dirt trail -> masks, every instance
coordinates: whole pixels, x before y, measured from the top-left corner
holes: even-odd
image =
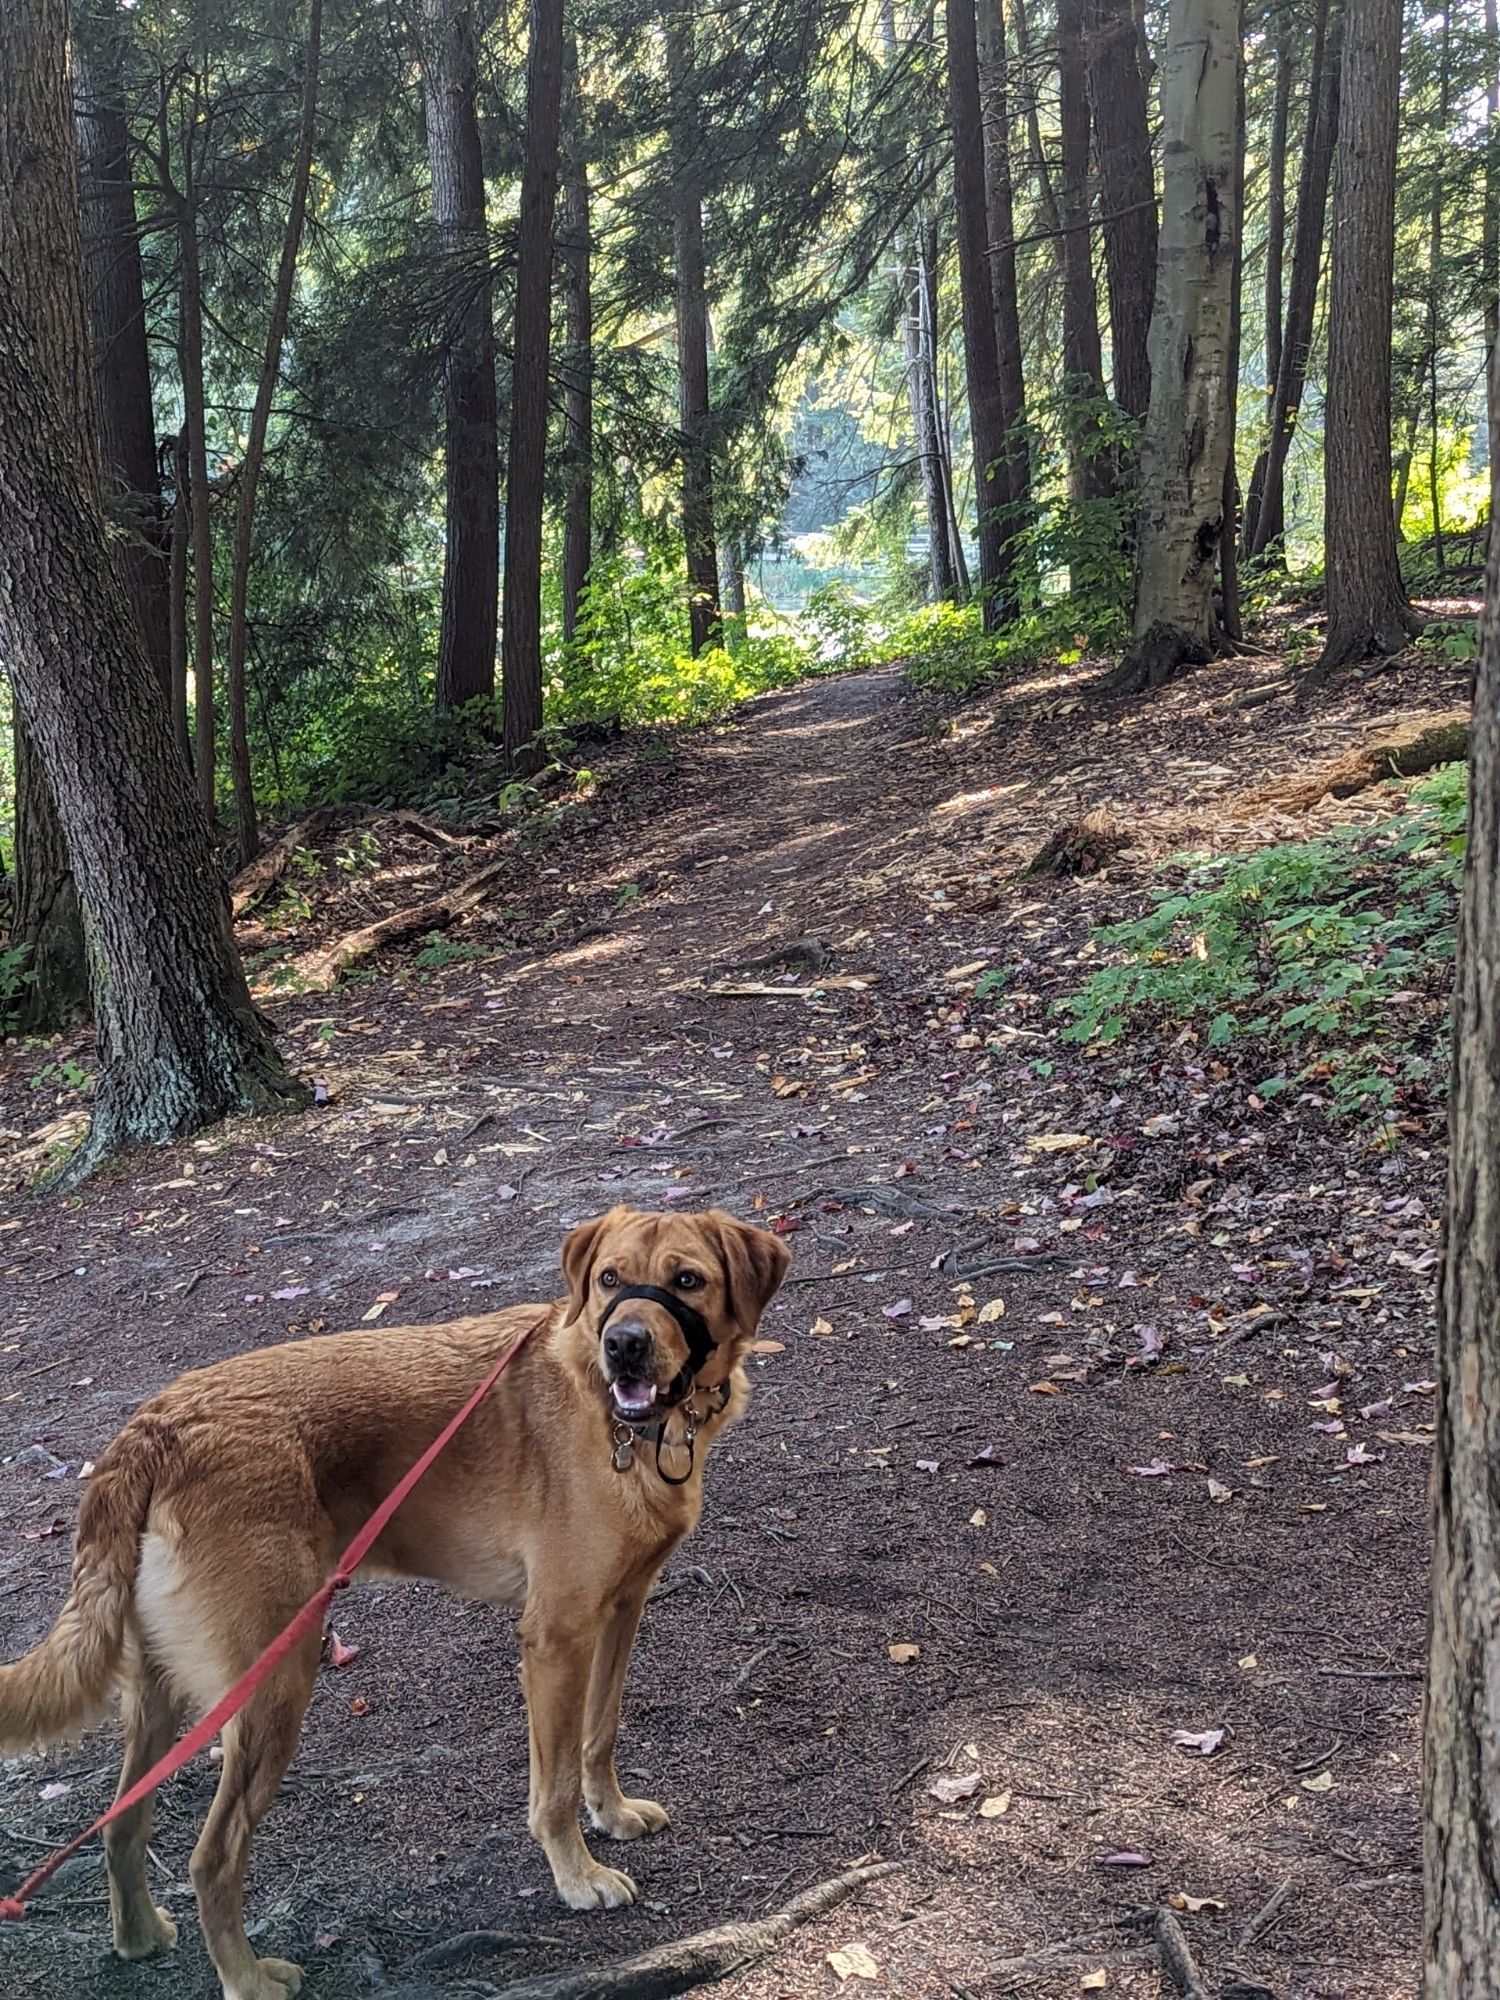
[[[241,1127],[135,1161],[66,1204],[17,1201],[0,1221],[0,1649],[17,1652],[41,1632],[63,1592],[80,1470],[139,1398],[185,1365],[316,1327],[440,1317],[550,1290],[564,1228],[609,1203],[731,1206],[789,1231],[796,1275],[770,1316],[751,1417],[714,1458],[705,1523],[650,1609],[631,1679],[623,1762],[673,1808],[674,1828],[634,1858],[647,1900],[632,1913],[582,1920],[558,1911],[524,1824],[526,1742],[509,1620],[426,1588],[356,1592],[340,1615],[359,1660],[322,1678],[293,1776],[256,1845],[251,1901],[265,1949],[306,1962],[316,2000],[470,1991],[760,1911],[870,1850],[906,1861],[906,1871],[720,1990],[731,2000],[835,1991],[828,1952],[858,1941],[880,1970],[860,1991],[908,1996],[993,1992],[996,1964],[1173,1893],[1215,1899],[1184,1921],[1214,1986],[1234,1968],[1286,2000],[1388,2000],[1415,1991],[1419,1887],[1415,1784],[1421,1658],[1426,1330],[1440,1163],[1425,1128],[1393,1159],[1328,1131],[1315,1109],[1262,1115],[1190,1045],[1136,1046],[1098,1064],[1053,1041],[1045,1002],[1070,979],[1090,922],[1136,905],[1158,832],[1342,748],[1372,716],[1452,705],[1441,675],[1349,687],[1309,714],[1274,700],[1225,731],[1231,677],[1208,672],[1156,704],[1094,704],[1066,678],[945,714],[882,674],[832,680],[755,702],[735,723],[665,750],[601,755],[602,809],[520,861],[514,898],[464,929],[476,957],[418,970],[399,957],[329,1000],[280,1002],[280,1026],[330,1101],[294,1125]],[[6,1993],[186,1998],[210,1990],[194,1922],[170,1962],[143,1971],[110,1961],[100,1861],[86,1854],[0,1947]],[[109,1729],[48,1761],[0,1767],[0,1886],[109,1797],[116,1745]],[[1132,821],[1141,854],[1102,883],[1017,885],[1009,871],[1064,816],[1105,799]],[[808,933],[831,948],[830,984],[811,997],[714,995],[715,968]],[[214,1779],[206,1761],[163,1796],[154,1846],[162,1902],[187,1917],[186,1857]],[[33,1131],[68,1093],[31,1088],[41,1057],[11,1049],[0,1064],[0,1124]],[[410,1962],[433,1942],[480,1926],[514,1934],[503,1959],[419,1977]],[[1109,1941],[1026,1988],[1047,2000],[1074,1993]],[[1294,1886],[1264,1936],[1240,1949],[1244,1927],[1289,1877]],[[1007,969],[1003,1000],[973,1001],[979,964]],[[1123,1967],[1107,1990],[1145,2000],[1156,1975]],[[974,1775],[971,1796],[932,1797],[934,1779]],[[961,1283],[963,1269],[1020,1257],[1026,1266]]]

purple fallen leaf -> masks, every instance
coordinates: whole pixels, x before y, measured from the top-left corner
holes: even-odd
[[[890,1236],[894,1238],[902,1237],[911,1231],[915,1224],[911,1219],[892,1226],[889,1232]]]
[[[1165,1350],[1168,1341],[1153,1324],[1140,1324],[1136,1329],[1141,1351],[1138,1355],[1129,1358],[1126,1365],[1130,1367],[1140,1366],[1160,1356]]]
[[[914,1461],[916,1469],[930,1474],[935,1473],[939,1470],[939,1461],[925,1460]]]
[[[449,1281],[456,1282],[476,1277],[483,1275],[482,1267],[458,1267],[447,1271],[447,1277]]]
[[[326,1104],[329,1100],[329,1086],[326,1080],[321,1078],[315,1078],[313,1082],[314,1101],[317,1105]]]
[[[244,1295],[244,1303],[248,1305],[256,1305],[265,1302],[265,1295],[260,1293],[252,1293]]]
[[[1382,1451],[1370,1452],[1362,1443],[1350,1446],[1346,1454],[1346,1463],[1352,1466],[1360,1466],[1381,1463],[1387,1455]]]
[[[1174,1746],[1206,1758],[1212,1756],[1224,1743],[1229,1733],[1226,1728],[1221,1727],[1198,1732],[1174,1731],[1171,1739]]]
[[[1151,1865],[1150,1857],[1137,1851],[1123,1850],[1108,1854],[1099,1861],[1098,1866],[1113,1868],[1134,1868],[1147,1867]]]
[[[42,1801],[52,1801],[69,1795],[73,1787],[69,1782],[55,1781],[47,1784],[41,1788],[39,1796]]]
[[[952,1804],[975,1795],[982,1788],[983,1778],[981,1771],[975,1770],[959,1775],[939,1775],[927,1788],[928,1794],[945,1804]]]
[[[279,1301],[289,1301],[309,1295],[310,1287],[303,1285],[291,1285],[274,1290],[269,1296],[273,1299]]]
[[[517,1198],[518,1191],[515,1187],[508,1184],[503,1183],[498,1185],[495,1191],[496,1199],[502,1202],[508,1202]]]
[[[1369,1420],[1387,1417],[1392,1413],[1394,1403],[1388,1398],[1360,1407],[1359,1415],[1364,1419]]]
[[[883,1316],[893,1321],[904,1319],[910,1316],[912,1309],[912,1301],[908,1298],[904,1298],[882,1307]]]
[[[1322,1434],[1334,1437],[1342,1437],[1347,1434],[1343,1419],[1337,1419],[1315,1422],[1312,1427],[1316,1431]]]
[[[999,1465],[1005,1462],[998,1447],[992,1443],[984,1446],[969,1459],[968,1466],[973,1467],[984,1465]]]
[[[920,1317],[918,1323],[921,1330],[932,1331],[948,1328],[952,1323],[951,1316],[944,1315]]]
[[[1403,1384],[1403,1394],[1429,1395],[1435,1392],[1436,1386],[1435,1381],[1424,1379]]]
[[[1147,1478],[1161,1477],[1171,1474],[1175,1469],[1173,1465],[1156,1456],[1149,1464],[1128,1466],[1127,1471],[1136,1476]]]
[[[691,1195],[695,1191],[689,1184],[677,1184],[666,1187],[662,1194],[662,1201],[667,1202],[679,1200]]]

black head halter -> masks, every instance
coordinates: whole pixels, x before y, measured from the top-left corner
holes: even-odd
[[[688,1347],[689,1359],[667,1386],[663,1400],[669,1412],[692,1393],[695,1377],[714,1351],[715,1344],[704,1315],[668,1290],[652,1285],[636,1285],[619,1288],[601,1317],[598,1329],[600,1336],[615,1310],[628,1299],[646,1299],[664,1308],[675,1320]],[[665,1421],[656,1423],[656,1470],[667,1484],[682,1485],[693,1475],[695,1425],[689,1421],[686,1433],[689,1464],[687,1473],[676,1479],[662,1467]],[[722,1387],[720,1408],[728,1397],[728,1383]],[[618,1417],[618,1421],[631,1425],[631,1418]]]

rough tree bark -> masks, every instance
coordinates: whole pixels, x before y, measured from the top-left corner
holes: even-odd
[[[1267,157],[1266,238],[1263,321],[1267,409],[1268,421],[1274,403],[1275,385],[1280,363],[1284,301],[1287,141],[1294,66],[1291,31],[1284,15],[1278,15],[1272,118]]]
[[[1158,220],[1148,117],[1148,94],[1142,37],[1131,0],[1083,0],[1083,20],[1090,106],[1094,128],[1111,329],[1111,361],[1114,400],[1131,415],[1144,418],[1150,403],[1151,378],[1148,343],[1157,263]]]
[[[574,641],[592,556],[593,470],[593,358],[591,225],[586,122],[574,48],[570,63],[570,112],[567,139],[568,161],[557,250],[565,319],[564,413],[566,489],[563,528],[562,613],[564,642]]]
[[[1214,618],[1218,643],[1236,645],[1243,639],[1242,607],[1238,559],[1238,539],[1240,496],[1236,459],[1243,294],[1244,234],[1243,224],[1247,131],[1244,49],[1245,31],[1245,0],[1235,0],[1237,15],[1236,35],[1239,52],[1237,68],[1232,204],[1236,219],[1225,374],[1225,402],[1226,440],[1218,559],[1220,604]]]
[[[1500,1464],[1500,536],[1490,535],[1471,738],[1468,838],[1455,981],[1446,1239],[1438,1300],[1436,1435],[1431,1490],[1433,1561],[1423,1759],[1425,1887],[1424,2000],[1475,2000],[1500,1989],[1500,1833],[1494,1804],[1500,1792]],[[1492,519],[1500,494],[1496,460],[1492,455]]]
[[[1109,456],[1100,443],[1098,420],[1080,407],[1103,397],[1103,367],[1092,237],[1089,221],[1090,122],[1084,54],[1081,0],[1058,0],[1058,48],[1063,280],[1063,364],[1068,403],[1067,431],[1070,495],[1076,504],[1109,497],[1115,483]]]
[[[230,728],[230,755],[235,824],[236,869],[247,865],[259,849],[259,828],[250,758],[246,685],[249,577],[253,553],[256,506],[272,404],[289,315],[312,168],[320,75],[322,0],[310,0],[298,145],[293,167],[288,214],[283,236],[262,361],[245,449],[239,470],[232,547],[232,565],[226,672],[226,691]]]
[[[1407,602],[1400,573],[1391,497],[1391,336],[1402,15],[1401,0],[1347,0],[1342,61],[1340,124],[1336,148],[1328,329],[1329,360],[1325,439],[1325,565],[1328,629],[1318,671],[1324,675],[1351,661],[1400,651],[1423,624]]]
[[[988,256],[988,233],[975,0],[946,0],[948,116],[954,154],[954,194],[966,379],[974,460],[982,612],[986,630],[995,630],[1015,611],[1011,563],[1005,399],[1001,380]]]
[[[18,1010],[22,1027],[33,1032],[49,1032],[68,1027],[89,1017],[88,965],[79,906],[65,840],[51,791],[30,735],[17,709],[14,728],[15,786],[14,899],[11,914],[10,945],[27,951],[24,968],[31,976]]]
[[[1001,0],[977,0],[977,35],[989,265],[997,357],[1007,445],[1004,476],[1009,510],[1008,535],[1019,533],[1030,501],[1030,463],[1026,436],[1023,358],[1018,301],[1007,49]]]
[[[100,470],[87,400],[82,259],[67,77],[65,0],[32,0],[28,7],[0,9],[0,625],[0,644],[16,699],[53,788],[86,922],[100,1069],[91,1129],[71,1169],[76,1176],[125,1144],[168,1139],[236,1108],[267,1110],[305,1101],[250,1000],[233,942],[223,878],[171,735],[170,720],[105,541]]]
[[[178,354],[188,441],[188,489],[193,600],[194,767],[199,801],[206,820],[213,821],[215,810],[216,764],[213,538],[207,456],[201,277],[191,123],[184,129],[183,190],[170,189],[177,211],[180,264]]]
[[[537,768],[542,712],[541,602],[554,224],[560,153],[563,56],[563,0],[530,0],[526,90],[527,107],[518,232],[506,495],[502,669],[504,748],[509,769],[527,773]]]
[[[73,75],[94,391],[105,477],[106,511],[116,535],[123,574],[149,658],[164,690],[171,690],[167,545],[169,533],[162,503],[147,343],[143,280],[126,123],[115,86],[108,50],[91,46],[91,36],[81,33],[74,39]]]
[[[477,111],[477,59],[471,14],[462,0],[422,0],[422,68],[434,221],[453,289],[444,363],[445,457],[445,552],[436,694],[437,708],[444,713],[493,694],[499,581],[499,465],[493,307],[482,154]]]
[[[1267,444],[1253,470],[1246,502],[1241,545],[1246,556],[1264,555],[1284,534],[1286,465],[1306,381],[1324,247],[1329,179],[1340,119],[1341,61],[1344,21],[1343,0],[1319,0],[1292,251],[1290,284],[1272,395]]]
[[[676,282],[676,322],[679,376],[679,419],[682,438],[682,510],[688,581],[691,648],[694,655],[720,642],[721,614],[715,530],[705,253],[692,90],[694,63],[691,26],[679,16],[669,26],[667,35],[668,67],[673,86],[671,121],[671,162]]]
[[[173,502],[171,517],[169,575],[169,693],[174,735],[180,746],[186,767],[192,769],[192,751],[187,694],[188,668],[187,606],[188,561],[191,530],[189,487],[189,441],[185,425],[171,439]]]
[[[1233,275],[1240,220],[1236,204],[1236,154],[1241,47],[1237,0],[1171,0],[1162,83],[1164,184],[1159,266],[1151,334],[1151,400],[1142,446],[1142,495],[1138,529],[1138,582],[1133,643],[1114,679],[1117,686],[1138,689],[1157,684],[1209,655],[1212,632],[1212,589],[1219,549],[1228,445]]]
[[[1500,332],[1500,4],[1495,0],[1485,0],[1484,23],[1490,53],[1486,93],[1487,127],[1481,238],[1481,280],[1487,364],[1488,415],[1493,464],[1494,440],[1500,436],[1500,373],[1495,364],[1495,353]]]

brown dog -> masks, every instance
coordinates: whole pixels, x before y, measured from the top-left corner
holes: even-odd
[[[517,1360],[390,1523],[363,1573],[430,1577],[467,1596],[517,1607],[530,1735],[529,1828],[546,1853],[560,1896],[573,1908],[618,1907],[637,1895],[632,1878],[593,1860],[578,1826],[580,1796],[596,1829],[629,1841],[668,1823],[661,1805],[621,1794],[614,1758],[623,1682],[644,1602],[667,1557],[698,1522],[705,1450],[749,1398],[742,1359],[790,1261],[783,1241],[723,1213],[653,1216],[619,1208],[570,1232],[562,1256],[568,1298],[442,1325],[347,1333],[262,1349],[186,1375],[143,1406],[97,1462],[81,1511],[71,1593],[50,1635],[27,1658],[0,1670],[0,1754],[50,1742],[97,1717],[118,1687],[124,1711],[123,1791],[171,1745],[183,1709],[211,1707],[316,1589],[348,1540],[477,1385],[504,1346],[538,1326]],[[254,1957],[243,1927],[243,1882],[251,1839],[292,1757],[319,1663],[318,1636],[311,1634],[224,1729],[222,1778],[190,1863],[204,1934],[227,2000],[285,2000],[302,1982],[294,1964]],[[176,1930],[150,1900],[146,1870],[150,1800],[106,1830],[114,1948],[129,1959],[170,1947]]]

